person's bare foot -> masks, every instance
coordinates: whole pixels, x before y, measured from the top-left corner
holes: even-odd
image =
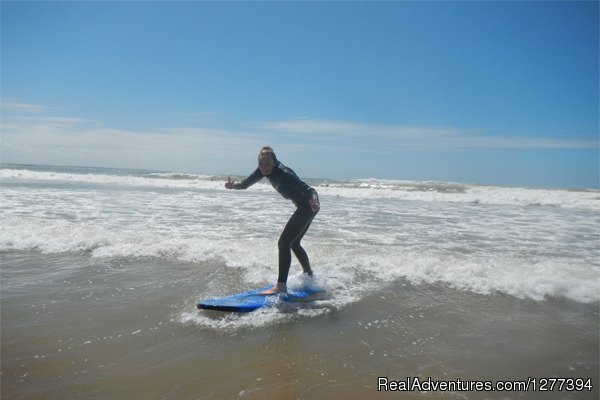
[[[278,282],[275,286],[271,288],[261,292],[258,294],[261,295],[265,296],[274,295],[280,293],[287,293],[287,288],[285,283]]]

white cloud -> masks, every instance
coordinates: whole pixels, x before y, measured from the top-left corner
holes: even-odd
[[[375,149],[379,151],[395,151],[401,149],[456,149],[460,148],[471,149],[557,149],[598,148],[598,138],[565,138],[531,137],[516,135],[492,135],[482,130],[464,129],[448,127],[408,126],[399,126],[348,122],[344,121],[312,119],[298,119],[294,120],[269,122],[262,125],[264,129],[290,135],[304,136],[312,140],[322,140],[326,139],[344,142],[350,140],[351,145],[361,145],[363,149]]]
[[[154,169],[218,171],[228,172],[239,167],[235,164],[242,147],[259,148],[260,142],[254,141],[248,133],[215,129],[193,128],[176,128],[148,131],[140,131],[105,128],[96,122],[80,118],[48,116],[31,114],[9,113],[3,110],[0,145],[2,162],[72,165],[111,166]],[[223,167],[217,163],[224,163]]]
[[[0,103],[0,107],[2,110],[2,112],[8,111],[15,112],[45,112],[49,110],[49,108],[44,106],[34,105],[25,103],[17,102],[6,99],[2,99]]]
[[[277,131],[285,133],[318,135],[323,134],[336,134],[340,135],[359,134],[365,131],[368,126],[363,124],[331,120],[307,119],[296,119],[298,120],[280,121],[276,121],[264,123],[262,127],[271,131]]]
[[[265,144],[271,144],[282,158],[310,170],[313,164],[330,160],[331,156],[353,165],[355,156],[392,155],[420,150],[433,153],[439,150],[482,149],[533,149],[598,148],[598,139],[534,138],[515,135],[491,135],[481,131],[447,127],[397,126],[333,120],[305,119],[266,122],[248,126],[247,130],[194,127],[178,127],[145,131],[114,129],[104,127],[98,122],[81,118],[51,115],[48,108],[3,100],[0,151],[3,162],[73,165],[107,166],[205,172],[210,173],[232,173],[248,171],[254,168],[255,160],[253,156]]]

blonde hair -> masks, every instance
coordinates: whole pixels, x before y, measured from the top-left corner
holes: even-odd
[[[271,156],[273,161],[273,162],[277,162],[277,159],[273,149],[269,146],[263,146],[259,154],[259,158],[261,156]]]

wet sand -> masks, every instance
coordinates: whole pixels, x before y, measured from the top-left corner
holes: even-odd
[[[441,284],[413,285],[401,279],[362,291],[356,301],[337,307],[325,297],[312,302],[260,311],[244,316],[194,310],[197,299],[219,292],[234,292],[245,285],[231,268],[225,275],[219,262],[195,263],[167,262],[163,259],[95,259],[86,254],[45,254],[29,251],[2,252],[1,285],[1,393],[3,399],[344,399],[383,398],[434,399],[598,399],[599,354],[598,303],[585,304],[558,298],[537,301],[500,294],[485,295],[453,289]],[[377,378],[382,375],[394,381],[414,377],[442,380],[491,380],[554,377],[591,378],[594,388],[592,392],[411,392],[377,392]]]

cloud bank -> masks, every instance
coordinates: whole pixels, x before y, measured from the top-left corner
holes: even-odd
[[[477,130],[446,127],[411,126],[395,126],[347,122],[343,121],[308,119],[299,119],[286,121],[270,122],[263,124],[266,130],[296,135],[305,135],[316,140],[330,139],[342,141],[346,139],[351,139],[355,141],[363,141],[366,146],[385,151],[391,151],[399,149],[456,149],[460,148],[483,149],[543,149],[547,148],[564,149],[574,149],[597,148],[599,139],[579,138],[568,139],[562,138],[526,137],[517,135],[494,135],[487,133],[483,130]]]
[[[483,130],[464,129],[452,127],[384,125],[358,122],[304,118],[300,119],[248,123],[244,129],[230,128],[210,128],[198,126],[174,127],[145,131],[124,130],[104,127],[100,122],[71,116],[60,116],[48,107],[12,101],[2,101],[0,156],[3,162],[67,165],[83,165],[187,171],[198,171],[210,173],[242,173],[255,165],[253,156],[261,145],[270,144],[295,160],[317,160],[322,156],[335,154],[339,158],[349,154],[371,156],[375,154],[391,156],[412,151],[457,151],[467,149],[598,149],[598,138],[565,138],[527,137],[514,134],[493,135]]]

